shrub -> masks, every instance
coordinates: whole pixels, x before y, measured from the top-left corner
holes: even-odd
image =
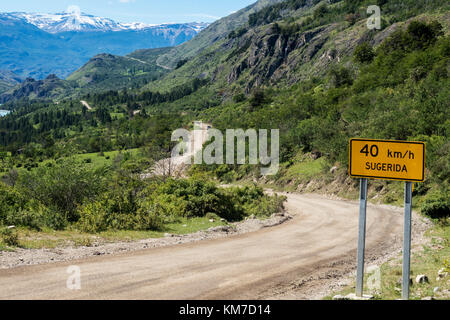
[[[26,205],[26,201],[24,197],[14,188],[4,184],[0,182],[0,223],[2,222],[6,223],[7,216],[11,213],[14,213],[23,209]]]
[[[322,4],[316,8],[313,13],[314,19],[317,19],[323,17],[328,11],[327,6],[324,4]]]
[[[48,227],[55,230],[62,230],[67,226],[68,222],[62,213],[57,211],[54,211],[46,207],[42,204],[32,199],[25,207],[19,210],[9,211],[7,215],[5,220],[7,224],[28,227],[40,231],[44,227]]]
[[[95,202],[86,205],[82,207],[79,211],[80,218],[77,224],[77,228],[81,231],[89,233],[94,233],[108,230],[107,221],[107,213],[104,204],[100,202]]]
[[[18,246],[19,244],[19,240],[17,230],[16,232],[15,228],[9,228],[5,227],[0,230],[0,235],[3,242],[4,243],[9,246]]]
[[[163,209],[159,203],[152,203],[148,201],[143,202],[145,203],[141,203],[141,205],[137,212],[135,228],[139,230],[162,230],[164,225],[165,219],[164,215],[165,213],[165,209]]]
[[[375,53],[372,47],[367,43],[363,43],[356,48],[354,54],[354,60],[360,63],[368,63],[372,62],[375,56]]]
[[[206,218],[212,220],[210,219],[215,220],[219,220],[221,219],[217,214],[209,212],[209,213],[206,214]]]
[[[233,102],[237,103],[244,102],[246,99],[246,97],[244,93],[239,93],[233,96]]]
[[[276,195],[272,197],[264,196],[259,200],[250,202],[244,207],[246,215],[249,216],[253,215],[255,216],[268,217],[274,213],[279,212],[285,208],[283,204],[286,200],[286,197]]]
[[[183,59],[178,61],[175,69],[179,69],[180,68],[188,62],[188,61],[187,59]]]
[[[251,109],[253,110],[253,108],[259,107],[269,102],[269,99],[266,93],[263,89],[257,88],[253,93],[250,100]]]
[[[348,69],[344,67],[340,67],[338,68],[334,68],[330,71],[331,81],[332,85],[336,88],[337,88],[348,85],[352,85],[353,81],[352,75],[349,69]]]
[[[68,222],[76,222],[78,218],[76,211],[77,207],[85,201],[93,199],[102,192],[105,188],[104,180],[106,173],[105,169],[94,169],[90,166],[71,159],[60,161],[49,168],[38,168],[31,172],[26,173],[20,176],[18,186],[19,190],[28,198],[37,200],[46,206],[52,208],[66,215]]]
[[[438,192],[434,192],[427,195],[422,205],[421,209],[422,213],[434,219],[445,218],[450,216],[450,194],[445,195],[444,193]]]
[[[155,195],[154,202],[159,204],[170,203],[177,204],[178,210],[181,216],[188,217],[203,217],[209,212],[216,212],[220,202],[220,192],[213,182],[207,182],[195,179],[175,180],[170,179],[167,182],[156,189],[154,195]],[[165,209],[169,210],[165,205]],[[168,214],[171,211],[167,211]]]
[[[12,225],[25,226],[39,231],[43,225],[40,214],[28,208],[17,211],[10,211],[5,219],[7,224]]]

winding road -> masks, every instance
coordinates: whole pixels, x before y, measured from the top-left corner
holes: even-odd
[[[358,206],[357,202],[332,200],[316,195],[288,194],[287,210],[295,218],[281,225],[238,236],[133,252],[121,255],[93,257],[85,260],[0,270],[0,299],[264,299],[268,298],[281,299],[291,298],[308,299],[331,278],[346,274],[355,268],[357,238]],[[390,251],[394,242],[398,241],[402,231],[402,212],[379,206],[369,205],[367,228],[367,256],[375,258]],[[81,271],[81,290],[68,290],[66,284],[68,277],[67,268],[72,265],[79,266]]]
[[[92,107],[88,104],[89,103],[83,100],[79,102],[83,103],[81,104],[84,106],[89,110],[92,110]]]

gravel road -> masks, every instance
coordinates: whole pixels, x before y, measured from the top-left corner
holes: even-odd
[[[109,255],[93,256],[78,260],[12,268],[0,270],[0,299],[292,299],[311,299],[318,298],[330,289],[330,284],[335,283],[354,270],[356,253],[358,216],[358,202],[333,200],[317,195],[288,194],[287,211],[294,218],[280,225],[251,232],[232,236]],[[367,264],[398,252],[401,245],[403,220],[402,211],[393,207],[369,205],[367,227]],[[72,265],[78,266],[81,271],[81,290],[70,290],[65,286],[68,278],[67,268]],[[415,217],[413,238],[421,237],[426,227]]]

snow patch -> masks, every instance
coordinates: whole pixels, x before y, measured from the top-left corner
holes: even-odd
[[[78,6],[69,6],[65,12],[52,14],[40,13],[32,13],[14,12],[6,15],[22,20],[39,28],[40,29],[50,33],[55,33],[75,31],[84,32],[95,31],[99,32],[122,31],[134,31],[152,29],[175,28],[175,26],[187,28],[197,33],[205,28],[210,24],[204,23],[170,24],[149,24],[137,22],[129,23],[118,23],[111,19],[93,16],[88,14],[82,13]]]

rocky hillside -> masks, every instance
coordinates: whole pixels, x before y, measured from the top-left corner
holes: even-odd
[[[36,80],[32,78],[28,78],[24,81],[17,87],[4,94],[0,95],[0,103],[5,103],[12,100],[16,100],[24,98],[31,99],[41,99],[54,98],[69,94],[73,91],[73,87],[66,81],[58,78],[56,75],[52,74],[43,80]]]
[[[257,12],[266,7],[283,1],[285,0],[258,0],[257,2],[232,14],[217,21],[212,24],[191,41],[188,42],[173,49],[159,58],[158,63],[169,68],[174,68],[180,60],[181,61],[192,58],[202,51],[228,35],[232,31],[247,24],[250,15]]]
[[[407,18],[403,21],[391,23],[387,19],[383,20],[383,30],[368,30],[367,25],[367,6],[361,3],[354,6],[352,2],[344,1],[323,1],[289,0],[271,6],[267,6],[252,16],[247,13],[248,22],[221,37],[217,37],[214,42],[191,59],[186,56],[188,61],[179,68],[168,74],[160,81],[152,83],[151,87],[163,90],[182,83],[187,78],[210,78],[214,87],[220,87],[225,93],[243,90],[248,94],[255,88],[262,86],[282,86],[295,84],[299,81],[326,74],[335,66],[341,64],[351,67],[351,58],[356,47],[363,42],[375,47],[399,28],[416,19],[431,19],[429,15],[416,16],[405,4],[403,15]],[[204,35],[211,31],[214,26],[213,24],[195,39],[175,49],[157,60],[162,61],[176,50],[189,52],[188,47],[198,43]],[[448,31],[449,18],[448,11],[438,11],[432,15],[443,23]],[[439,2],[435,1],[428,2],[422,1],[425,5],[417,4],[423,10],[439,7]],[[390,11],[399,6],[385,4],[386,8]],[[394,21],[399,18],[390,18]]]
[[[337,65],[343,65],[352,69],[352,54],[359,44],[368,43],[375,48],[387,37],[414,19],[426,19],[437,18],[448,31],[449,20],[447,12],[439,1],[428,1],[422,0],[413,4],[407,4],[398,0],[388,1],[382,6],[385,13],[381,30],[368,30],[367,25],[367,1],[305,0],[262,0],[212,24],[193,39],[178,47],[153,50],[141,50],[124,57],[107,54],[97,55],[81,68],[68,77],[69,82],[65,86],[81,88],[83,93],[127,87],[131,89],[169,91],[174,87],[184,85],[195,79],[208,79],[212,82],[208,89],[211,93],[220,90],[225,100],[237,93],[249,94],[256,88],[263,86],[273,86],[278,87],[289,86],[303,80],[326,75]],[[16,96],[9,95],[6,100]],[[424,12],[434,12],[431,15]]]

